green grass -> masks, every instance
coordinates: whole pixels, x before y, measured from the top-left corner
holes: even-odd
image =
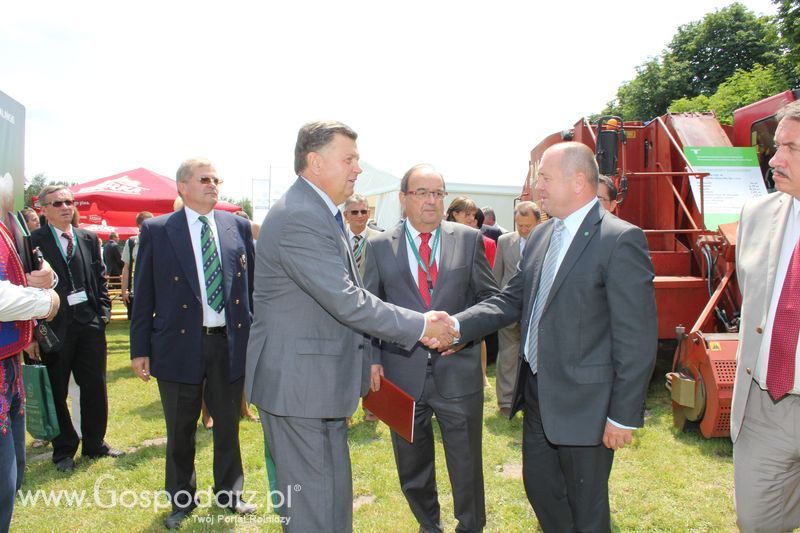
[[[149,493],[163,488],[165,445],[144,446],[142,442],[166,435],[155,381],[144,383],[130,373],[126,321],[113,322],[108,331],[109,352],[108,365],[109,421],[107,441],[115,447],[131,450],[124,458],[90,461],[77,457],[75,473],[59,474],[49,460],[50,448],[43,448],[48,457],[36,459],[44,450],[27,447],[29,461],[23,490],[87,491],[84,505],[23,505],[18,498],[11,531],[140,531],[161,530],[167,511],[131,506],[134,494]],[[726,439],[705,440],[694,434],[681,433],[673,429],[669,400],[663,385],[663,368],[658,369],[649,390],[647,427],[637,432],[632,445],[616,454],[610,485],[613,528],[619,531],[735,531],[731,444]],[[362,411],[356,412],[350,436],[355,498],[365,502],[354,511],[354,531],[417,531],[417,526],[399,489],[387,426],[364,423]],[[484,469],[486,493],[487,531],[535,531],[537,522],[524,494],[521,478],[508,477],[521,463],[521,415],[510,422],[498,417],[491,374],[492,387],[486,388],[484,415]],[[245,490],[257,491],[259,511],[253,522],[218,522],[218,515],[233,521],[233,517],[214,508],[198,509],[182,529],[190,531],[279,531],[266,507],[266,484],[261,427],[257,422],[242,421],[240,433],[245,473]],[[212,446],[211,433],[199,428],[196,464],[198,486],[202,489],[212,486]],[[440,441],[436,450],[440,500],[445,531],[455,529],[452,499]],[[116,507],[108,508],[110,488],[116,490],[122,499]],[[94,486],[99,483],[100,506],[94,499]]]

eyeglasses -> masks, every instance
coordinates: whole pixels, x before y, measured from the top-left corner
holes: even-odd
[[[224,180],[216,177],[208,176],[202,176],[198,178],[201,184],[206,185],[212,184],[212,183],[216,186],[220,185],[224,183]]]
[[[349,210],[349,213],[351,216],[366,215],[369,213],[369,209],[363,209],[361,210]]]
[[[56,208],[59,208],[65,205],[68,207],[72,206],[74,202],[73,200],[66,200],[60,201],[61,200],[42,204],[42,205],[46,206],[50,205]]]
[[[604,196],[597,195],[598,200],[603,201],[610,202],[611,200],[610,198],[602,197]]]
[[[416,197],[423,198],[443,199],[448,193],[444,190],[429,190],[422,188],[411,191],[411,189],[405,193]]]

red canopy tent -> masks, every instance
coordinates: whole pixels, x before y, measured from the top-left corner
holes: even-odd
[[[122,240],[138,233],[135,221],[137,214],[142,211],[150,211],[155,216],[172,212],[174,201],[178,194],[175,180],[143,168],[139,168],[111,176],[90,181],[70,187],[75,197],[75,204],[80,214],[80,227],[96,232],[103,239],[107,238],[109,233],[116,232]],[[219,201],[215,208],[231,212],[239,211],[240,207],[224,201]]]

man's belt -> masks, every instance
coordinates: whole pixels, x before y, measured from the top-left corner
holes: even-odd
[[[203,326],[202,331],[204,335],[226,335],[226,326],[210,327]]]

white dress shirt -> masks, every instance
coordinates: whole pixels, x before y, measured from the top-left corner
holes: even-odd
[[[416,285],[419,286],[419,266],[416,257],[407,237],[404,236],[406,243],[409,268]],[[406,219],[406,225],[418,251],[422,242],[420,235],[422,233],[415,229],[411,223]],[[440,261],[441,247],[441,233],[440,235],[439,246],[436,247],[435,254],[435,262],[438,272],[438,266]],[[429,241],[429,245],[432,249],[434,242],[434,237],[437,231],[433,230],[431,239]]]
[[[763,336],[753,376],[763,390],[767,390],[766,382],[773,325],[776,311],[785,280],[792,254],[800,236],[800,200],[794,198],[791,210],[782,241],[776,275]],[[800,394],[800,343],[799,341],[795,357],[795,381],[789,394]]]
[[[208,327],[220,327],[226,324],[224,308],[218,313],[208,305],[201,247],[201,232],[203,224],[199,219],[200,214],[188,207],[184,207],[187,219],[192,245],[197,273],[201,294],[203,313],[203,326]],[[219,238],[214,216],[213,208],[210,212],[204,215],[207,219],[215,241],[221,264],[223,259]]]

